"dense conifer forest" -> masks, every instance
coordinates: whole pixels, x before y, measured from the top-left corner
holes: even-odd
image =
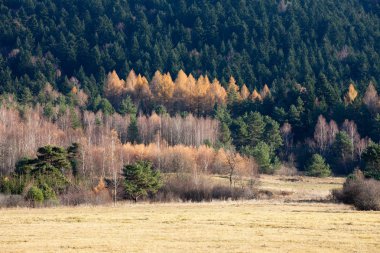
[[[284,167],[298,170],[314,176],[348,175],[360,167],[366,176],[378,178],[378,158],[380,126],[380,100],[377,91],[380,87],[380,2],[376,0],[319,1],[281,0],[234,1],[230,0],[150,0],[146,1],[108,0],[6,0],[0,2],[0,176],[7,176],[39,168],[34,157],[55,149],[49,145],[56,145],[66,160],[65,167],[73,169],[69,176],[79,175],[83,178],[104,178],[116,182],[122,166],[142,159],[150,161],[153,167],[163,172],[193,171],[228,175],[231,185],[238,171],[241,177],[259,172],[272,174]],[[75,147],[75,159],[70,156],[69,147]],[[21,185],[15,192],[23,191]]]

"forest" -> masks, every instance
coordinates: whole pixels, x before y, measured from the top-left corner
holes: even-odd
[[[35,1],[7,0],[0,3],[0,191],[13,194],[30,194],[51,199],[51,194],[79,194],[80,187],[97,192],[106,186],[114,188],[113,199],[126,197],[119,194],[120,178],[138,170],[148,174],[151,168],[162,173],[167,183],[160,195],[177,192],[182,199],[192,199],[194,191],[207,186],[210,175],[224,175],[234,188],[245,188],[243,196],[252,198],[251,186],[259,173],[273,174],[286,169],[312,176],[356,176],[360,168],[365,178],[380,179],[380,99],[377,91],[380,87],[380,2],[375,0],[321,1],[279,1],[181,0],[174,4],[170,1],[79,0]],[[39,183],[37,188],[30,188],[34,181]],[[221,191],[220,185],[215,185],[215,192]],[[152,175],[154,182],[160,175]],[[186,189],[178,190],[179,183]],[[144,192],[145,198],[153,193]],[[74,197],[66,197],[69,203]]]

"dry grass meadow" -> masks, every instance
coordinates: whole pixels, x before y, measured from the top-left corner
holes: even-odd
[[[139,204],[121,203],[116,207],[111,206],[81,207],[67,207],[32,209],[21,208],[9,209],[0,209],[0,252],[183,252],[338,252],[380,252],[380,212],[358,212],[348,206],[304,200],[310,197],[317,200],[327,196],[330,189],[338,187],[344,179],[316,179],[302,178],[294,179],[267,176],[262,178],[260,188],[287,193],[278,195],[285,197],[268,200],[228,202],[197,203]]]

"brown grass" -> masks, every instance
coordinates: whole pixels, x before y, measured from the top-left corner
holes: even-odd
[[[313,177],[293,176],[278,176],[261,175],[259,181],[259,188],[263,190],[268,190],[274,193],[276,198],[283,199],[289,201],[312,200],[322,200],[328,198],[331,193],[333,189],[341,188],[346,178],[339,177],[317,178]]]
[[[1,210],[0,223],[0,252],[376,252],[380,247],[380,212],[357,212],[347,206],[331,204],[289,204],[258,201],[256,202],[222,202],[203,204],[123,204],[116,207],[87,207],[36,209],[15,209]]]
[[[0,209],[0,252],[138,252],[189,252],[193,253],[202,252],[378,252],[380,248],[380,212],[362,212],[353,210],[350,206],[327,203],[299,203],[298,199],[316,196],[325,197],[329,189],[340,187],[343,180],[334,178],[328,179],[306,178],[292,178],[277,176],[265,176],[261,178],[260,188],[275,191],[293,191],[292,195],[272,200],[200,203],[138,204],[120,203],[117,207],[107,206],[87,207],[89,206],[36,209]],[[294,202],[286,202],[287,198],[291,198]]]

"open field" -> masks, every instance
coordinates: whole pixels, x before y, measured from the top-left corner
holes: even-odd
[[[235,202],[196,204],[126,204],[116,207],[92,207],[0,210],[0,252],[380,252],[380,212],[357,212],[346,206],[333,204],[273,203],[265,201],[255,202]]]
[[[294,192],[282,199],[251,201],[200,203],[137,204],[121,203],[116,207],[108,206],[86,207],[66,207],[35,209],[20,208],[8,209],[0,209],[0,252],[365,252],[380,252],[380,212],[358,212],[348,206],[329,203],[306,203],[300,200],[312,196],[325,197],[329,190],[340,186],[342,179],[326,179],[270,177],[266,176],[261,178],[260,188],[265,189]]]
[[[316,178],[312,177],[294,176],[277,176],[261,175],[259,182],[258,187],[263,190],[268,190],[276,194],[277,192],[277,198],[279,197],[285,200],[290,201],[317,200],[322,200],[328,197],[333,189],[341,188],[346,178],[340,177]],[[287,194],[278,194],[282,192]]]

